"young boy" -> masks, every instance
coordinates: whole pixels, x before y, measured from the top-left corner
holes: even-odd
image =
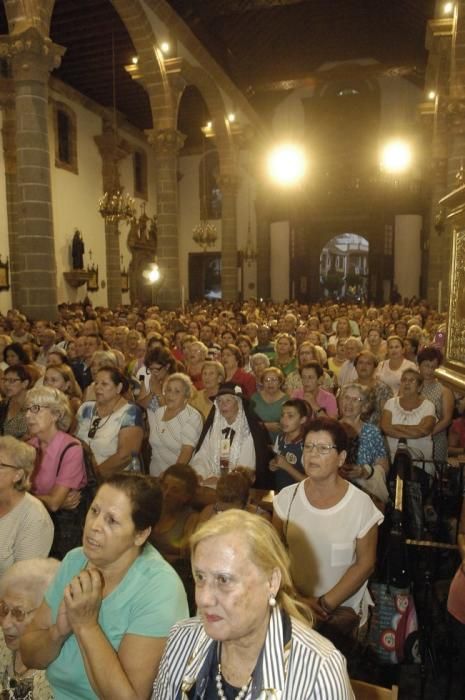
[[[281,431],[275,441],[274,448],[276,455],[269,463],[270,470],[275,472],[275,487],[277,491],[296,482],[304,479],[305,475],[302,463],[304,427],[310,416],[310,410],[307,402],[302,399],[290,399],[283,404],[280,421]]]

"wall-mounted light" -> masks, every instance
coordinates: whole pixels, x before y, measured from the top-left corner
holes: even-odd
[[[445,2],[443,6],[443,13],[446,14],[452,14],[452,13],[454,9],[454,3],[452,2]]]
[[[163,41],[160,45],[161,50],[165,55],[169,53],[170,49],[170,45],[169,42],[165,41]]]
[[[427,95],[429,101],[430,100],[433,101],[436,97],[436,92],[434,90],[430,90]]]
[[[228,114],[228,121],[231,123],[235,122],[236,117],[235,113],[232,112]]]
[[[137,56],[133,56],[131,60],[132,62],[132,64],[137,65],[138,63],[138,58]]]

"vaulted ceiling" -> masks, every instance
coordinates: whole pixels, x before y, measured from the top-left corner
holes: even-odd
[[[318,69],[324,63],[369,58],[378,63],[362,69],[368,73],[401,74],[421,86],[427,58],[424,43],[427,20],[433,16],[435,0],[167,0],[170,4],[258,110],[263,110],[268,98],[272,100],[295,85],[315,83],[322,79]],[[115,105],[138,128],[151,128],[150,105],[143,88],[129,77],[123,67],[130,62],[135,50],[126,28],[109,0],[56,0],[52,19],[51,34],[53,41],[67,47],[61,66],[53,74],[102,105],[111,107],[113,100],[113,65],[116,79]],[[204,113],[191,96],[185,103],[189,114],[183,116],[184,122],[204,120]],[[5,13],[0,9],[0,33],[7,33]],[[346,69],[341,67],[341,77]]]

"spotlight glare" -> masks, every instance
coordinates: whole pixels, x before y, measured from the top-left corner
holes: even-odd
[[[166,41],[165,41],[161,43],[160,47],[163,53],[166,54],[169,52],[170,48],[170,44]]]
[[[132,59],[132,63],[135,65],[139,64],[138,63],[138,58],[137,56],[133,56]]]
[[[453,12],[454,4],[453,2],[445,2],[443,8],[443,13],[446,14],[450,14]]]
[[[302,179],[306,170],[306,162],[304,153],[302,149],[292,144],[285,144],[274,148],[268,157],[268,170],[270,177],[283,186],[292,186]]]
[[[383,148],[381,156],[381,165],[383,170],[393,173],[399,173],[405,171],[411,163],[412,158],[411,147],[405,142],[400,140],[396,140],[389,143]]]
[[[232,123],[235,121],[236,117],[234,113],[229,113],[228,116],[228,120],[231,124]]]
[[[433,90],[432,90],[428,92],[428,99],[430,100],[434,100],[436,97],[436,92]]]
[[[161,275],[159,267],[157,263],[152,263],[148,269],[144,270],[143,275],[147,280],[151,284],[155,283],[159,281]]]

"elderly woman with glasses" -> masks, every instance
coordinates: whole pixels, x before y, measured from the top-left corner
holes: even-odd
[[[29,493],[30,479],[35,463],[35,450],[29,445],[10,436],[0,437],[0,580],[5,571],[16,561],[47,556],[52,545],[54,529],[51,519],[42,503]]]
[[[346,432],[338,421],[328,418],[319,418],[310,423],[304,438],[303,464],[307,479],[282,489],[274,500],[274,523],[288,545],[291,561],[291,574],[302,600],[311,607],[318,623],[317,630],[334,641],[341,650],[350,654],[358,628],[367,622],[368,608],[372,603],[367,586],[368,579],[375,568],[378,527],[384,518],[368,496],[342,477],[340,471],[347,457],[348,440]],[[345,627],[339,627],[342,613],[345,617]]]
[[[20,649],[20,641],[35,612],[42,602],[46,590],[56,574],[59,564],[58,560],[36,558],[31,560],[17,562],[10,567],[0,581],[0,623],[3,633],[0,637],[0,697],[12,700],[53,700],[53,694],[45,676],[45,672],[30,668],[23,662]]]

